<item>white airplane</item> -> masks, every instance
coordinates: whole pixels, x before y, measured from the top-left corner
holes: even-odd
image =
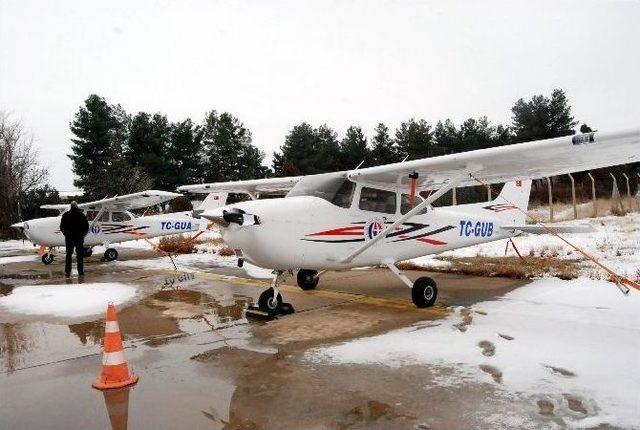
[[[532,179],[640,161],[640,130],[611,133],[598,132],[530,142],[335,173],[182,186],[177,189],[183,192],[207,193],[216,192],[247,193],[252,199],[201,213],[204,218],[220,223],[221,238],[236,251],[239,266],[245,261],[275,271],[272,286],[261,295],[258,302],[261,310],[274,314],[279,311],[282,301],[278,288],[284,277],[297,269],[297,284],[304,290],[316,288],[321,271],[347,269],[364,266],[385,265],[410,289],[413,301],[418,308],[432,306],[437,296],[437,286],[431,278],[422,277],[412,282],[396,268],[395,262],[510,237],[523,233],[548,233],[548,228],[541,225],[524,225]],[[507,182],[497,198],[490,202],[433,208],[430,204],[453,188]],[[286,198],[257,200],[258,195],[287,192]],[[556,232],[577,232],[585,229],[553,226]],[[432,192],[424,199],[417,194],[425,191]]]
[[[153,190],[119,196],[77,205],[86,215],[89,222],[89,231],[84,241],[86,257],[92,256],[92,246],[103,245],[106,249],[103,256],[105,261],[117,260],[118,253],[112,244],[134,240],[197,231],[205,224],[196,216],[201,211],[222,206],[226,200],[226,193],[210,193],[195,211],[171,213],[138,217],[128,211],[154,206],[183,195],[177,193]],[[55,258],[54,249],[65,245],[65,239],[59,228],[62,213],[69,209],[69,204],[42,205],[43,209],[59,210],[60,216],[40,218],[14,224],[12,227],[21,229],[26,237],[35,244],[48,248],[42,256],[42,263],[51,264]]]

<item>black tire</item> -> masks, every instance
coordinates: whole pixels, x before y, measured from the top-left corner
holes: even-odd
[[[419,308],[424,308],[431,307],[435,303],[437,296],[437,286],[434,280],[428,277],[419,277],[414,283],[411,291],[414,304]]]
[[[117,250],[112,248],[108,248],[104,253],[104,257],[105,261],[113,261],[117,259],[118,258],[118,254]]]
[[[92,248],[83,248],[83,256],[86,258],[91,257],[93,252]]]
[[[303,290],[310,290],[315,289],[319,281],[318,272],[314,270],[308,270],[300,269],[297,274],[297,282],[299,287]]]
[[[282,304],[282,297],[280,293],[278,293],[274,301],[274,292],[273,288],[269,288],[263,292],[260,296],[258,300],[258,306],[260,310],[267,313],[272,316],[280,313],[280,309]]]
[[[42,255],[41,260],[43,264],[47,265],[51,264],[54,260],[54,255],[50,253],[46,253]]]

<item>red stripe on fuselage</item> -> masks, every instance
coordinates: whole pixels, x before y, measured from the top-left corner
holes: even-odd
[[[444,245],[448,244],[446,242],[435,239],[432,239],[424,237],[423,238],[419,238],[415,240],[433,245]]]
[[[355,235],[360,236],[364,235],[363,226],[350,226],[348,227],[344,227],[335,229],[327,230],[311,234],[306,236],[332,236]]]

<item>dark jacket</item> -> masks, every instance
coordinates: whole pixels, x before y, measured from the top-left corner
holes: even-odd
[[[62,215],[60,225],[60,230],[66,239],[70,239],[75,241],[83,239],[89,231],[89,224],[87,219],[83,212],[78,209],[71,208],[71,209]]]

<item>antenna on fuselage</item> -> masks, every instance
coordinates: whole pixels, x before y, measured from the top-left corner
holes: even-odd
[[[355,168],[354,170],[357,170],[364,164],[365,160],[362,160]]]

